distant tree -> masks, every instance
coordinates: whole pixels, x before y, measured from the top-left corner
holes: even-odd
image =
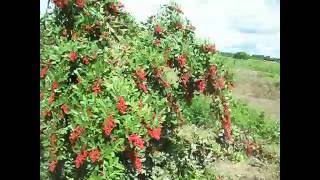
[[[264,56],[262,55],[253,55],[251,56],[253,59],[262,60],[264,59]]]
[[[239,52],[235,53],[233,57],[237,59],[249,59],[250,57],[247,53],[243,52]]]

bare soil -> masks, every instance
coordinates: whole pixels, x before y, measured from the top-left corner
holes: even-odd
[[[210,169],[217,173],[218,176],[227,177],[228,179],[237,180],[276,180],[280,179],[279,176],[279,167],[273,166],[266,166],[262,164],[258,164],[259,161],[255,161],[254,159],[250,159],[247,161],[243,161],[238,163],[234,163],[230,161],[226,160],[219,160],[214,163],[210,168],[209,166]],[[227,178],[223,178],[221,179],[225,179]]]

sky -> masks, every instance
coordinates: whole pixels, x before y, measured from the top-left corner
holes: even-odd
[[[185,15],[196,28],[196,33],[198,37],[208,39],[215,44],[218,50],[226,52],[233,52],[244,51],[250,54],[259,54],[279,58],[280,56],[280,0],[175,0],[181,7]],[[170,0],[122,0],[121,2],[124,4],[126,11],[130,12],[137,20],[142,21],[146,20],[150,16],[155,14],[161,5],[170,2]],[[41,15],[44,14],[47,4],[47,0],[40,0],[40,7]]]

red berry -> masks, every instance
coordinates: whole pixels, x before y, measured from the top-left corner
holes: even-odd
[[[159,24],[157,24],[155,28],[155,33],[159,35],[163,32],[162,31],[161,28]]]
[[[56,168],[57,162],[55,159],[54,161],[53,161],[49,164],[49,168],[50,172],[54,173],[52,172],[54,172]]]
[[[110,115],[105,121],[103,128],[104,131],[106,136],[110,136],[111,132],[115,126],[116,126],[112,115]]]
[[[55,93],[52,93],[48,100],[49,105],[50,105],[54,102],[55,98]]]
[[[64,114],[67,114],[69,111],[68,106],[66,104],[62,104],[64,105],[61,105],[61,108]]]
[[[125,114],[127,106],[126,105],[126,104],[124,99],[121,95],[117,104],[117,108],[121,114]]]
[[[85,4],[85,0],[76,0],[76,3],[77,7],[81,8],[82,9],[83,8]]]
[[[46,66],[41,70],[40,75],[40,77],[43,78],[45,77],[49,69],[49,68],[50,67]]]
[[[136,74],[139,80],[144,81],[146,80],[146,76],[145,78],[146,75],[143,69],[138,69],[137,71],[136,69]]]
[[[88,57],[84,57],[83,60],[83,64],[88,65],[89,64],[89,60]]]
[[[52,91],[53,91],[58,88],[58,82],[56,81],[54,81],[52,85]]]
[[[147,85],[143,83],[140,83],[139,85],[139,89],[143,91],[145,93],[147,93],[148,92]]]
[[[95,149],[91,151],[90,151],[89,155],[92,162],[95,163],[98,159],[99,161],[100,156],[100,152],[99,149],[95,148],[97,149]]]
[[[84,128],[82,128],[78,125],[73,131],[70,135],[69,138],[70,141],[73,146],[74,144],[80,136],[84,131]]]
[[[133,134],[128,137],[129,143],[133,144],[135,146],[141,148],[139,149],[144,149],[144,143],[143,139],[141,139],[137,134]]]
[[[78,57],[76,52],[72,52],[69,54],[69,58],[71,62],[75,62],[77,60],[77,56]]]
[[[206,85],[204,80],[199,80],[196,82],[197,86],[197,87],[200,93],[201,91],[201,93],[205,90],[206,86]]]
[[[184,55],[180,55],[180,57],[179,55],[177,59],[180,67],[181,68],[183,68],[185,66],[186,62],[186,57]]]
[[[151,137],[157,140],[160,140],[161,131],[161,127],[157,127],[159,128],[152,129],[148,129],[148,132]]]

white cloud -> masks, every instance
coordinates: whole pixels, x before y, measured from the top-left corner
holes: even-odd
[[[279,0],[176,0],[176,2],[180,4],[187,18],[190,19],[193,24],[196,28],[196,32],[199,37],[208,38],[214,42],[221,51],[245,51],[252,54],[259,54],[268,55],[276,57],[280,57],[280,9]],[[133,15],[137,20],[144,21],[151,15],[155,14],[161,5],[170,2],[170,0],[141,0],[137,1],[131,0],[122,0],[125,6],[125,9]],[[40,4],[44,1],[47,4],[47,0],[40,0]]]
[[[203,38],[210,38],[217,46],[221,51],[246,51],[253,54],[259,54],[268,55],[276,57],[280,57],[280,12],[279,1],[275,0],[202,0],[175,0],[181,5],[184,12],[188,19],[190,19],[196,28],[196,31],[199,36]],[[156,1],[144,0],[139,0],[140,3],[130,0],[123,0],[127,10],[131,13],[139,20],[144,20],[148,17],[156,12],[160,5],[169,2],[169,0],[160,0]]]

